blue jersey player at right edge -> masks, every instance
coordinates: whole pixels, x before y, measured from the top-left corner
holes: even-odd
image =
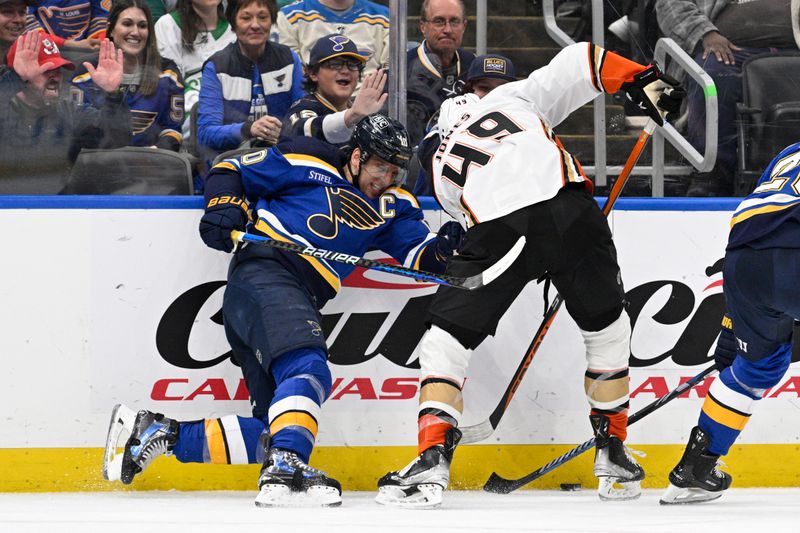
[[[257,506],[341,504],[341,484],[324,472],[307,465],[315,444],[322,405],[331,392],[332,379],[327,360],[328,353],[319,310],[338,293],[342,280],[356,267],[246,243],[235,252],[230,264],[222,311],[226,336],[244,376],[252,404],[252,418],[232,416],[182,423],[143,409],[137,413],[118,405],[112,415],[104,465],[104,478],[129,483],[159,455],[172,453],[180,462],[263,463],[258,483]],[[303,137],[287,138],[271,148],[220,162],[211,169],[205,187],[206,209],[199,226],[202,239],[209,247],[230,253],[234,248],[230,230],[245,230],[277,240],[313,246],[359,256],[371,249],[382,249],[405,266],[442,273],[464,233],[457,221],[444,224],[438,234],[431,232],[413,195],[397,187],[412,152],[405,128],[397,121],[376,113],[357,122],[349,148],[342,151],[318,139]],[[114,454],[122,427],[130,433],[122,454]]]
[[[795,143],[778,154],[759,179],[753,192],[740,203],[733,216],[724,262],[723,285],[728,315],[732,322],[732,331],[723,324],[715,355],[720,374],[711,386],[702,408],[697,426],[692,429],[682,459],[669,475],[670,485],[660,500],[662,504],[693,503],[718,499],[731,484],[732,476],[717,469],[718,458],[727,453],[748,421],[756,402],[762,398],[766,390],[776,385],[787,370],[791,360],[793,320],[800,318],[800,190],[800,143]]]

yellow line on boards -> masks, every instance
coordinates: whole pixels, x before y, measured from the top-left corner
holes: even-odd
[[[103,450],[96,448],[0,448],[0,463],[3,467],[3,474],[0,478],[0,492],[54,492],[162,490],[246,490],[255,492],[260,465],[230,465],[184,464],[171,457],[160,457],[129,486],[103,480],[101,470]],[[520,477],[571,449],[573,445],[471,445],[457,448],[451,478],[453,489],[479,489],[493,470],[505,477]],[[414,447],[322,447],[315,450],[311,464],[324,470],[341,482],[344,490],[375,491],[377,480],[388,471],[402,468],[416,455]],[[725,459],[726,468],[734,477],[736,487],[800,487],[800,444],[771,444],[767,445],[737,445]],[[645,452],[645,457],[637,458],[647,475],[642,487],[661,488],[666,487],[668,472],[681,457],[683,445],[633,445],[633,449]],[[593,451],[589,451],[531,484],[530,488],[557,489],[561,483],[580,483],[586,491],[597,486],[592,473]]]

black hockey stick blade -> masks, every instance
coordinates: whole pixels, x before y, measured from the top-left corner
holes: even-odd
[[[508,494],[532,482],[572,459],[591,449],[595,446],[595,439],[592,438],[569,451],[545,465],[518,479],[506,479],[493,472],[487,480],[484,486],[484,491],[500,494]],[[716,371],[716,366],[712,365],[695,376],[678,386],[666,395],[652,402],[629,417],[628,426],[635,423],[693,387],[704,380],[711,374]]]
[[[231,235],[233,242],[248,243],[271,247],[303,255],[389,273],[412,278],[419,281],[428,282],[469,290],[473,290],[489,284],[503,273],[511,266],[521,253],[526,241],[525,237],[520,237],[508,252],[500,259],[486,270],[472,276],[460,277],[434,273],[386,263],[344,253],[332,251],[307,245],[301,245],[293,242],[281,241],[258,235],[232,230]]]

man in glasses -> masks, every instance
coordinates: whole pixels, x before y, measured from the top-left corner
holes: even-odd
[[[409,130],[414,145],[422,138],[426,124],[445,99],[460,94],[469,68],[475,56],[470,52],[460,48],[467,23],[465,8],[462,0],[424,0],[421,6],[420,19],[420,30],[424,38],[422,44],[408,52],[407,64],[408,76]]]
[[[259,507],[291,504],[333,506],[341,504],[341,484],[324,472],[307,465],[315,443],[322,405],[331,393],[332,380],[327,361],[327,347],[319,309],[340,290],[341,282],[355,267],[261,246],[243,245],[232,256],[222,310],[226,334],[237,364],[241,367],[253,407],[252,418],[230,416],[182,423],[144,410],[137,414],[119,405],[114,411],[107,441],[104,476],[128,484],[158,456],[170,450],[181,462],[263,463],[256,502]],[[342,151],[327,143],[307,137],[284,138],[272,148],[225,160],[211,168],[205,187],[206,209],[198,229],[206,246],[230,253],[234,248],[230,230],[239,229],[280,240],[361,256],[369,249],[381,249],[405,266],[443,272],[464,231],[456,221],[443,225],[438,234],[431,232],[413,195],[399,188],[412,149],[405,129],[399,122],[377,113],[357,123],[349,148]],[[121,422],[131,435],[119,460],[113,459]]]
[[[303,87],[308,94],[293,104],[288,113],[288,120],[284,121],[283,135],[313,137],[338,146],[343,146],[349,141],[356,124],[363,118],[380,110],[389,94],[383,94],[387,75],[380,69],[365,76],[358,95],[351,101],[352,96],[361,77],[367,58],[358,52],[356,44],[346,35],[332,34],[320,38],[311,50]]]

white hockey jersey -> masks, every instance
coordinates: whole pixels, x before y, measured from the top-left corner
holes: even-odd
[[[591,190],[593,186],[584,173],[576,158],[565,149],[553,131],[571,112],[589,102],[602,92],[616,93],[624,81],[633,81],[633,76],[645,67],[590,43],[577,43],[561,50],[549,64],[533,72],[527,79],[502,85],[480,100],[464,107],[461,117],[441,143],[433,159],[433,179],[435,194],[442,207],[457,220],[465,219],[469,226],[501,217],[529,205],[551,199],[568,182],[582,182]]]

